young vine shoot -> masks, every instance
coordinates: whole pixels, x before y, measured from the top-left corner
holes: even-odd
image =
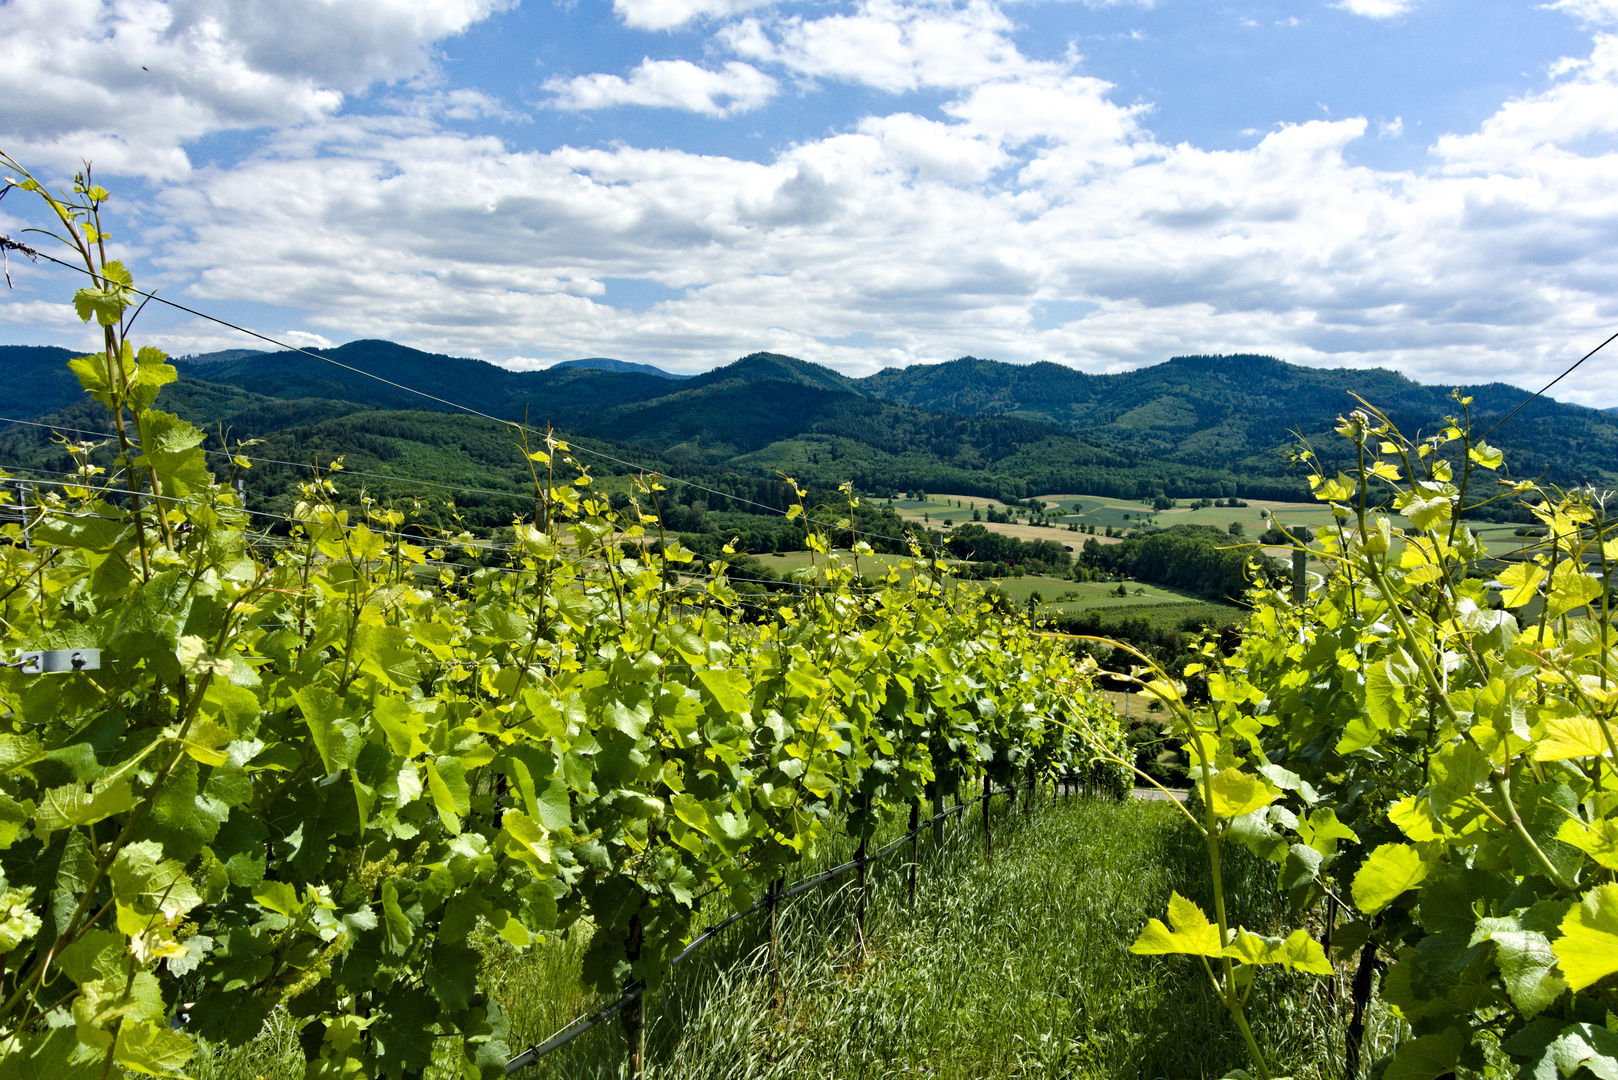
[[[17,502],[0,553],[0,1072],[33,1077],[182,1074],[198,1048],[247,1042],[278,1008],[298,1024],[310,1077],[415,1077],[455,1045],[460,1076],[501,1076],[510,1053],[500,1008],[481,988],[474,930],[523,946],[582,922],[591,928],[583,978],[607,995],[638,981],[654,991],[685,944],[724,912],[745,910],[838,828],[860,840],[944,795],[1105,764],[1108,783],[1122,793],[1134,764],[1115,713],[1087,691],[1094,662],[948,574],[917,547],[904,568],[875,560],[853,532],[854,492],[845,488],[846,517],[819,532],[798,499],[816,565],[791,592],[741,602],[720,561],[704,566],[659,528],[657,477],[609,492],[562,440],[512,427],[513,450],[532,463],[534,508],[503,544],[432,532],[374,501],[343,510],[336,469],[310,479],[278,535],[258,531],[235,490],[206,467],[201,430],[155,407],[175,368],[127,338],[135,295],[126,269],[105,257],[101,190],[87,179],[54,196],[6,158],[21,188],[42,196],[91,280],[73,299],[105,347],[71,363],[85,390],[108,409],[117,445],[68,444],[79,469]],[[1463,395],[1433,436],[1407,436],[1370,405],[1341,419],[1342,452],[1298,452],[1335,521],[1309,551],[1327,569],[1308,590],[1253,589],[1244,633],[1207,638],[1198,661],[1171,673],[1149,661],[1115,673],[1167,707],[1190,760],[1196,795],[1184,812],[1208,851],[1213,911],[1177,895],[1139,933],[1134,953],[1194,957],[1249,1048],[1240,1076],[1285,1074],[1253,1034],[1245,1009],[1256,979],[1341,975],[1347,985],[1344,1075],[1423,1080],[1451,1076],[1618,1077],[1618,683],[1612,605],[1618,550],[1610,492],[1550,490],[1508,479],[1501,453],[1472,434]],[[1291,929],[1232,925],[1223,870],[1232,843],[1267,859],[1295,917]],[[1492,558],[1461,517],[1498,498],[1530,506],[1540,524],[1522,552]],[[1398,1047],[1380,1063],[1362,1060],[1371,1015],[1396,1023]],[[43,671],[24,654],[78,655],[80,670]]]
[[[120,433],[111,464],[91,446],[74,446],[81,467],[59,485],[38,485],[0,543],[1,652],[99,650],[99,665],[38,674],[19,660],[0,672],[0,1072],[39,1077],[182,1074],[201,1041],[236,1046],[255,1036],[278,1007],[298,1021],[311,1077],[419,1077],[446,1037],[458,1037],[463,1077],[502,1076],[509,1056],[500,1007],[480,989],[472,932],[481,925],[518,948],[587,919],[593,930],[583,978],[607,993],[637,979],[655,990],[674,956],[714,913],[744,909],[838,826],[862,839],[927,798],[1089,766],[1099,736],[1116,752],[1124,745],[1113,713],[1084,694],[1070,652],[973,588],[954,587],[918,549],[908,569],[831,554],[829,537],[810,532],[819,573],[784,599],[742,608],[722,566],[693,574],[690,553],[656,531],[657,481],[646,477],[621,513],[560,439],[513,447],[533,462],[535,511],[506,547],[412,530],[401,512],[366,502],[358,521],[336,506],[334,473],[307,482],[286,536],[259,535],[233,487],[208,471],[201,430],[154,406],[176,369],[126,338],[133,297],[129,273],[102,254],[101,190],[86,182],[56,197],[22,173],[21,187],[43,195],[93,278],[74,298],[81,316],[102,326],[106,348],[71,365]]]

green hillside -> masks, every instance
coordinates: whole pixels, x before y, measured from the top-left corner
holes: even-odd
[[[1277,451],[1299,431],[1325,450],[1336,444],[1327,436],[1337,416],[1360,406],[1353,394],[1368,399],[1408,431],[1433,430],[1444,415],[1457,411],[1448,386],[1423,385],[1389,370],[1319,369],[1289,364],[1268,355],[1178,356],[1168,362],[1120,374],[1092,375],[1050,363],[1015,365],[969,357],[947,363],[886,370],[858,382],[861,391],[912,407],[973,415],[1006,414],[1046,421],[1083,434],[1085,438],[1125,454],[1212,468],[1227,467],[1248,477],[1278,474]],[[1565,484],[1613,477],[1618,469],[1618,416],[1541,398],[1493,435],[1519,475],[1542,475]],[[1501,382],[1465,388],[1482,429],[1521,404],[1527,392]]]
[[[1238,479],[1229,472],[1129,459],[1045,422],[1005,416],[965,416],[921,410],[860,394],[855,382],[827,368],[775,354],[756,354],[692,379],[674,381],[655,375],[574,367],[514,373],[481,361],[430,354],[388,342],[362,340],[322,352],[337,364],[297,353],[235,353],[178,360],[181,379],[164,398],[177,411],[212,430],[222,427],[238,438],[284,435],[296,441],[313,427],[366,409],[450,411],[449,400],[498,417],[612,442],[634,461],[656,459],[687,475],[789,473],[827,488],[851,478],[865,490],[884,492],[920,485],[1019,498],[1047,490],[1081,490],[1127,496],[1161,490],[1187,494],[1233,492]],[[24,418],[61,412],[60,394],[45,408],[18,407]],[[45,379],[53,362],[41,357],[30,361],[34,376]],[[401,387],[417,388],[443,402],[424,398]]]
[[[76,379],[66,368],[67,361],[77,354],[67,349],[48,347],[0,345],[0,371],[4,371],[6,377],[0,380],[0,415],[28,418],[53,412],[70,404],[83,396]]]
[[[321,355],[237,350],[179,359],[180,381],[164,400],[189,419],[237,438],[271,438],[290,455],[343,453],[340,431],[360,447],[386,427],[389,450],[377,462],[403,461],[421,476],[465,477],[451,482],[500,489],[500,483],[478,484],[432,430],[455,404],[618,448],[613,455],[693,478],[792,476],[827,489],[850,479],[863,491],[882,495],[921,488],[1012,500],[1060,490],[1121,499],[1228,497],[1297,500],[1308,493],[1283,451],[1296,429],[1325,449],[1337,445],[1328,433],[1336,416],[1356,406],[1355,392],[1384,407],[1406,430],[1431,429],[1454,406],[1444,387],[1423,386],[1392,372],[1306,369],[1268,357],[1186,357],[1119,375],[1091,375],[1049,363],[1019,366],[971,358],[852,379],[822,366],[778,354],[757,353],[690,379],[590,362],[517,373],[483,361],[428,353],[390,342],[365,339],[323,351]],[[1541,399],[1490,438],[1507,449],[1516,469],[1565,484],[1618,479],[1618,416]],[[7,346],[0,353],[10,375],[0,402],[12,418],[54,416],[71,425],[81,398],[64,366],[67,350]],[[1502,383],[1471,390],[1480,427],[1519,404],[1525,394]],[[38,436],[12,436],[5,462],[24,464],[46,451]],[[506,467],[491,458],[477,458],[493,478]]]

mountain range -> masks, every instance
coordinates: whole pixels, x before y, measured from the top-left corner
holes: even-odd
[[[416,434],[389,437],[431,442],[426,419],[383,415],[450,410],[454,405],[618,445],[624,457],[694,474],[786,472],[803,480],[831,484],[851,478],[865,491],[919,488],[1003,497],[1063,492],[1125,495],[1300,497],[1307,490],[1283,450],[1301,436],[1328,453],[1342,442],[1331,432],[1338,416],[1368,399],[1408,432],[1433,430],[1460,408],[1447,386],[1423,385],[1391,371],[1307,368],[1262,355],[1185,356],[1125,373],[1093,375],[1052,363],[1016,365],[970,357],[854,378],[797,358],[761,352],[686,379],[647,365],[597,358],[566,362],[541,371],[515,372],[482,361],[431,354],[386,341],[364,340],[320,351],[320,355],[240,350],[175,359],[182,379],[164,391],[164,406],[210,428],[223,424],[236,437],[274,438],[286,454],[345,449],[336,435],[358,440],[385,427]],[[1618,414],[1538,398],[1488,436],[1506,451],[1514,472],[1562,484],[1618,481]],[[20,419],[81,413],[84,396],[65,366],[69,350],[0,345],[0,363],[11,376],[0,385],[0,415]],[[1493,383],[1468,388],[1475,430],[1485,430],[1529,398],[1519,388]],[[425,451],[394,446],[396,455],[419,461]]]

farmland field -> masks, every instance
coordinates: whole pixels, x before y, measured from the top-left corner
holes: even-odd
[[[1240,609],[1224,604],[1211,604],[1192,593],[1146,582],[1132,581],[1123,582],[1128,595],[1116,596],[1118,582],[1076,582],[1068,579],[1041,575],[1027,575],[961,583],[996,589],[1018,603],[1024,603],[1036,592],[1041,595],[1041,613],[1070,613],[1091,609],[1171,608],[1179,606],[1216,608],[1239,617]],[[760,563],[780,575],[811,564],[811,552],[793,552],[752,556]],[[877,565],[907,566],[911,560],[906,556],[878,554],[861,555],[862,568],[872,573]],[[837,553],[846,559],[852,555],[844,548]],[[823,563],[825,557],[816,555],[816,559]]]
[[[1062,579],[1034,576],[1007,578],[996,582],[1004,593],[1016,600],[1025,602],[1035,590],[1041,594],[1045,608],[1067,610],[1124,607],[1199,602],[1200,598],[1188,592],[1150,583],[1132,581],[1122,582],[1128,594],[1121,597],[1116,594],[1119,583],[1105,582],[1080,583]]]
[[[782,575],[815,563],[825,566],[826,556],[806,551],[795,551],[786,553],[760,554],[749,556],[774,572]],[[869,553],[858,556],[862,572],[867,574],[880,573],[880,568],[889,566],[904,569],[914,561],[909,555]],[[852,566],[853,553],[846,549],[835,549],[835,553]]]

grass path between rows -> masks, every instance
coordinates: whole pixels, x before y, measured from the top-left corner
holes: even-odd
[[[907,848],[871,874],[865,948],[855,935],[853,880],[804,895],[785,906],[778,920],[779,969],[771,970],[768,920],[748,919],[686,964],[647,1005],[649,1080],[794,1080],[1031,1077],[1199,1080],[1246,1065],[1241,1043],[1198,965],[1186,958],[1144,958],[1126,952],[1147,918],[1162,915],[1171,888],[1211,909],[1204,848],[1177,810],[1167,802],[1052,799],[1048,785],[1030,813],[1025,800],[1009,811],[996,799],[993,860],[984,859],[982,819],[976,812],[947,826],[943,842],[921,841],[917,894],[912,902],[906,884]],[[1277,974],[1261,976],[1248,1009],[1260,1040],[1282,1073],[1303,1080],[1339,1075],[1347,979]],[[564,939],[519,954],[490,945],[485,975],[509,1013],[513,1051],[543,1039],[595,1001],[577,990],[575,973],[588,933],[578,928]],[[622,1076],[623,1038],[616,1022],[596,1028],[520,1075],[533,1080],[614,1080]],[[1270,867],[1238,854],[1227,868],[1235,918],[1254,930],[1274,930],[1285,917]],[[303,1074],[289,1026],[200,1074],[204,1080],[290,1080]],[[1367,1061],[1392,1048],[1375,1024]],[[849,854],[835,843],[816,860],[830,866]]]

